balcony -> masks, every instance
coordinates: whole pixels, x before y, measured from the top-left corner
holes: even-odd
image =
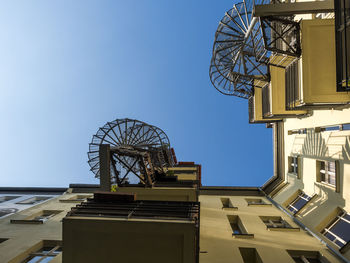
[[[292,110],[286,111],[286,98],[288,98],[285,87],[286,83],[285,78],[285,68],[278,66],[270,66],[270,71],[271,81],[266,86],[262,88],[262,114],[264,118],[287,118],[301,116],[307,114],[307,111],[303,110]]]
[[[264,118],[262,113],[263,111],[262,88],[254,88],[254,94],[253,96],[249,98],[248,102],[249,114],[249,123],[268,123],[273,122],[280,121],[283,119],[269,118]]]
[[[175,263],[184,262],[198,262],[199,244],[199,202],[147,201],[135,200],[134,195],[127,195],[99,193],[95,194],[94,199],[90,199],[86,202],[78,205],[71,210],[63,220],[63,262],[129,262],[171,262]]]
[[[334,19],[315,19],[313,20],[305,20],[301,21],[302,46],[302,54],[300,58],[293,61],[285,70],[286,85],[285,86],[287,110],[307,109],[337,107],[341,106],[350,102],[350,94],[337,92],[336,83],[336,61]]]

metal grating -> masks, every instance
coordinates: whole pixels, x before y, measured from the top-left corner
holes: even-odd
[[[97,217],[109,217],[124,218],[128,219],[132,218],[145,219],[179,220],[195,221],[199,219],[199,211],[200,207],[199,202],[188,202],[166,201],[133,201],[111,202],[103,201],[105,202],[98,202],[90,198],[87,202],[84,202],[71,209],[67,216]]]

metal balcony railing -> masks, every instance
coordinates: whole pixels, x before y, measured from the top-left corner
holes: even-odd
[[[75,216],[86,217],[105,217],[109,218],[113,217],[118,218],[126,218],[151,219],[174,220],[198,221],[199,217],[199,202],[187,202],[165,201],[143,201],[139,200],[135,201],[128,201],[110,202],[104,201],[104,202],[88,199],[88,201],[80,204],[72,208],[67,217]]]

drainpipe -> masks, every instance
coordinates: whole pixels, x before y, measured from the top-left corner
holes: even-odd
[[[350,263],[350,261],[343,256],[340,252],[332,247],[326,242],[322,239],[315,233],[297,219],[289,213],[288,213],[286,209],[279,204],[270,197],[259,187],[259,191],[264,194],[265,197],[276,207],[283,212],[293,220],[293,222],[294,222],[304,230],[314,237],[323,244],[336,256],[344,262],[349,263]]]

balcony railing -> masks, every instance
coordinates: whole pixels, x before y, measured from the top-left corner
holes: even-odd
[[[286,109],[289,110],[294,110],[296,106],[296,102],[300,100],[300,96],[299,77],[299,60],[296,60],[290,64],[286,69],[285,74],[285,81],[286,101]]]
[[[91,199],[86,202],[84,202],[72,208],[70,212],[66,215],[69,217],[75,216],[84,217],[104,217],[125,218],[152,219],[175,220],[197,221],[199,218],[199,202],[186,202],[164,201],[143,201],[139,200],[135,201],[101,202]]]
[[[248,109],[249,119],[249,123],[254,123],[255,119],[254,117],[255,113],[254,106],[254,98],[252,95],[248,100]]]
[[[262,88],[262,113],[263,117],[269,117],[271,111],[270,108],[270,96],[269,85],[266,85],[266,86]]]

